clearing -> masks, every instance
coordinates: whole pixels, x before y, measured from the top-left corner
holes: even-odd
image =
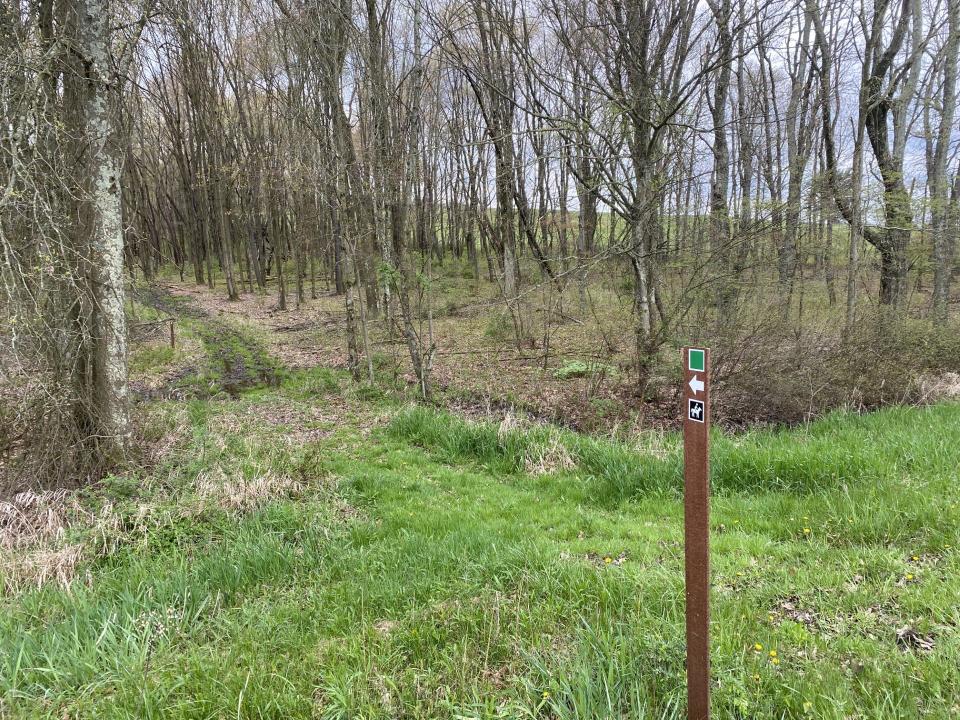
[[[680,718],[684,716],[682,507],[678,440],[668,429],[593,438],[506,411],[476,421],[476,402],[455,414],[407,404],[401,371],[394,386],[354,384],[344,369],[338,301],[315,301],[299,315],[273,312],[264,298],[219,304],[208,290],[179,287],[140,297],[140,320],[177,315],[177,348],[165,347],[163,337],[138,344],[133,360],[147,451],[140,466],[79,491],[23,494],[0,507],[0,718]],[[868,414],[838,413],[791,430],[717,434],[714,441],[712,540],[714,712],[717,718],[956,718],[960,706],[960,404],[943,403]]]

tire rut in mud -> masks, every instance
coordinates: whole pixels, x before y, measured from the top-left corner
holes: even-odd
[[[140,288],[135,296],[140,303],[171,316],[180,323],[189,326],[201,339],[206,356],[205,362],[196,366],[187,366],[168,378],[161,387],[152,389],[142,388],[135,389],[138,395],[146,399],[184,399],[190,397],[212,397],[223,393],[236,398],[245,389],[279,386],[284,370],[282,364],[270,355],[257,338],[250,333],[214,318],[189,298],[174,295],[159,287]]]

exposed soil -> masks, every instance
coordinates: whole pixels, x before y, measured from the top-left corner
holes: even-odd
[[[211,290],[204,286],[175,285],[163,288],[170,303],[187,305],[202,312],[205,318],[213,320],[232,320],[255,329],[263,335],[264,350],[290,370],[315,367],[346,367],[345,340],[345,319],[343,309],[343,298],[335,295],[322,295],[286,310],[279,310],[274,297],[258,293],[243,293],[238,300],[231,301],[223,295],[222,289]]]
[[[180,368],[165,378],[159,388],[133,388],[140,397],[179,399],[192,395],[214,395],[222,391],[234,397],[245,388],[278,385],[283,367],[251,334],[215,318],[205,309],[183,295],[175,295],[160,286],[141,289],[137,296],[140,302],[180,321],[193,321],[193,326],[200,337],[206,354],[206,367],[189,366]]]

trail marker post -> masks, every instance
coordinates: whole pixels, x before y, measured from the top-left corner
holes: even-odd
[[[710,720],[709,621],[709,599],[710,577],[709,552],[709,491],[710,349],[686,347],[682,349],[684,387],[683,385],[684,497],[685,576],[688,713],[689,720]]]

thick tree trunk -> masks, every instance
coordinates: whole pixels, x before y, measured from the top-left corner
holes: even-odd
[[[127,330],[124,312],[123,255],[123,232],[120,181],[121,167],[116,145],[110,103],[112,77],[109,51],[108,0],[74,0],[70,4],[74,49],[80,55],[79,62],[84,74],[72,80],[77,83],[78,112],[74,115],[82,124],[77,135],[83,138],[83,171],[82,224],[86,236],[87,274],[91,296],[89,374],[88,397],[80,398],[89,410],[90,427],[102,461],[116,460],[126,450],[130,436],[127,364]]]

